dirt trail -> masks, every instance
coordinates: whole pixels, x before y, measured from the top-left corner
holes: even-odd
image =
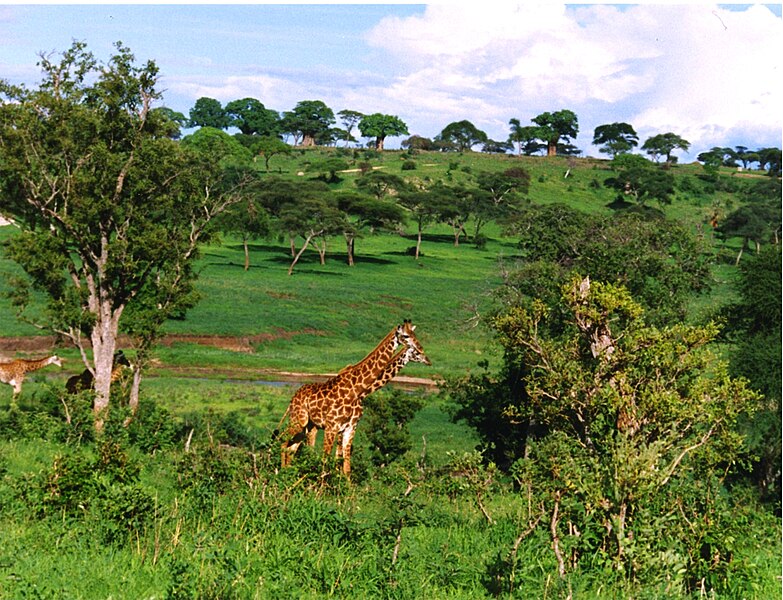
[[[316,374],[265,369],[201,367],[197,366],[179,367],[156,363],[152,371],[186,377],[199,377],[218,376],[242,380],[261,380],[297,383],[324,381],[336,373]],[[170,346],[176,343],[188,343],[208,346],[231,351],[252,353],[254,345],[283,337],[288,337],[303,333],[318,333],[313,331],[288,332],[281,331],[273,333],[239,337],[231,336],[177,334],[165,336],[159,344],[163,346]],[[43,353],[55,353],[58,341],[52,336],[25,336],[23,337],[0,337],[0,362],[20,357],[26,358]],[[437,383],[431,379],[398,375],[393,381],[402,387],[437,389]],[[119,342],[120,347],[129,347],[128,339],[121,335]]]

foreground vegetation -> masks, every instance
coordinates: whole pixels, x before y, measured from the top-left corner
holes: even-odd
[[[167,383],[153,389],[129,430],[111,423],[103,440],[93,443],[89,407],[72,408],[71,425],[66,425],[56,391],[36,393],[36,409],[2,412],[0,519],[5,539],[0,552],[0,596],[52,598],[276,598],[369,597],[392,598],[563,597],[681,597],[687,574],[674,564],[665,567],[667,579],[631,583],[620,573],[581,562],[561,580],[547,527],[531,528],[540,517],[537,496],[482,461],[469,431],[448,422],[442,403],[432,397],[410,426],[410,437],[420,442],[386,467],[373,462],[366,428],[357,437],[354,486],[348,488],[339,476],[322,477],[320,457],[304,453],[292,468],[278,473],[279,454],[269,435],[290,390],[225,383],[196,387]],[[732,558],[717,587],[709,579],[696,585],[719,591],[715,597],[771,598],[779,593],[779,532],[774,518],[754,502],[752,493],[735,495]],[[177,416],[150,398],[167,398]],[[656,560],[667,566],[670,557],[663,554]],[[207,401],[214,411],[193,404]]]

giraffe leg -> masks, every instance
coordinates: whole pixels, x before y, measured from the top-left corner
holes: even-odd
[[[318,430],[316,426],[312,425],[307,431],[307,446],[314,447],[316,443],[316,439]]]
[[[11,406],[18,407],[17,400],[21,392],[22,386],[22,379],[20,378],[18,379],[13,379],[9,382],[13,388],[13,392]]]
[[[343,472],[348,480],[350,481],[351,464],[351,457],[352,443],[355,431],[354,427],[349,427],[342,433],[341,447],[337,451],[342,453],[343,459]]]
[[[336,437],[337,432],[329,429],[324,429],[324,444],[323,449],[324,457],[330,457]]]
[[[286,467],[290,465],[298,449],[306,438],[305,428],[301,426],[296,422],[292,422],[287,431],[283,442],[281,446],[281,466]]]

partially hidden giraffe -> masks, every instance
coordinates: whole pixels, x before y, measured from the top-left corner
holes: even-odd
[[[295,393],[283,418],[288,414],[289,422],[281,449],[281,466],[288,466],[297,450],[305,440],[310,446],[314,445],[318,429],[324,429],[324,454],[329,455],[337,435],[343,433],[347,425],[358,420],[352,418],[358,407],[360,416],[361,400],[375,384],[394,357],[394,353],[401,343],[411,346],[415,328],[408,319],[396,327],[359,363],[345,367],[335,376],[324,382],[303,385]],[[350,446],[342,468],[346,475],[350,475]]]
[[[70,394],[76,394],[83,391],[94,389],[94,375],[89,369],[85,369],[82,373],[70,377],[66,382],[66,391]],[[111,377],[111,382],[114,383],[120,379],[127,370],[132,372],[134,368],[121,349],[114,354],[113,361],[113,367]]]
[[[342,436],[336,450],[337,458],[343,457],[343,471],[350,479],[350,463],[352,444],[358,422],[363,413],[362,401],[372,393],[380,389],[393,379],[402,368],[409,362],[419,362],[431,366],[431,362],[416,338],[412,333],[406,340],[407,347],[401,351],[389,362],[376,381],[365,391],[358,395],[354,410],[349,421],[343,424],[342,429],[337,433]],[[324,439],[324,454],[328,455],[336,438],[329,438],[329,432],[325,430]],[[312,443],[308,442],[311,446],[316,442],[314,433]]]
[[[14,401],[20,392],[27,373],[41,369],[52,364],[63,367],[60,359],[56,354],[45,358],[29,360],[27,359],[19,359],[8,362],[0,363],[0,382],[10,384],[14,390],[13,395]]]

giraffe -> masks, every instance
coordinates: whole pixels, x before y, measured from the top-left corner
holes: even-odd
[[[70,394],[76,394],[82,391],[92,390],[94,386],[94,374],[86,368],[81,374],[70,377],[66,382],[66,391]],[[111,381],[113,383],[120,379],[124,373],[126,369],[133,371],[133,367],[121,349],[114,354]]]
[[[381,388],[394,378],[399,371],[409,362],[420,362],[427,365],[431,365],[431,361],[427,357],[418,341],[412,333],[406,340],[407,347],[398,353],[387,365],[373,384],[366,390],[358,394],[354,410],[347,422],[343,423],[341,429],[333,433],[325,429],[324,440],[324,454],[329,455],[337,434],[341,436],[336,452],[337,458],[342,457],[344,473],[350,478],[350,461],[353,438],[355,434],[357,424],[363,413],[362,399]],[[315,434],[310,445],[314,445]]]
[[[338,374],[324,382],[303,385],[295,393],[283,418],[289,415],[289,423],[281,450],[281,464],[284,468],[290,464],[293,456],[305,439],[310,446],[314,445],[318,429],[324,429],[331,443],[324,447],[326,455],[330,452],[337,433],[342,431],[342,424],[349,421],[353,413],[360,404],[357,398],[373,385],[392,359],[395,351],[403,341],[409,345],[415,328],[408,319],[396,327],[358,364],[345,366]],[[343,470],[347,475],[350,471],[350,463],[343,462]]]
[[[23,359],[19,359],[8,362],[0,363],[0,382],[7,383],[13,387],[13,400],[15,401],[20,392],[27,373],[41,369],[51,364],[63,367],[60,359],[56,354],[45,358],[31,360]]]

